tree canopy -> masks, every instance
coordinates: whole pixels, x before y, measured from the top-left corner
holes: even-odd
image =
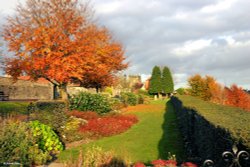
[[[165,66],[163,69],[162,74],[162,88],[164,93],[168,94],[173,93],[174,89],[174,84],[172,76],[170,71],[168,67]]]
[[[117,72],[126,68],[127,64],[123,62],[125,60],[124,53],[122,46],[114,40],[108,30],[95,24],[92,18],[93,13],[90,9],[88,3],[81,4],[78,0],[27,0],[25,5],[19,5],[16,9],[16,14],[8,18],[8,20],[4,28],[3,37],[7,41],[9,51],[13,52],[15,56],[6,60],[6,65],[5,69],[6,73],[10,75],[16,79],[19,75],[29,75],[31,79],[35,80],[41,77],[45,78],[54,84],[63,87],[73,81],[79,81],[84,85],[90,87],[94,87],[112,84],[114,77]]]
[[[152,94],[158,94],[162,92],[161,76],[161,71],[159,66],[155,66],[152,71],[152,73],[149,85],[149,93]]]

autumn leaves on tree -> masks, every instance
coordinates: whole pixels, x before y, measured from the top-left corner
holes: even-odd
[[[21,75],[29,75],[33,81],[41,77],[45,78],[55,85],[62,89],[66,99],[66,87],[69,82],[77,82],[86,87],[92,87],[98,89],[112,84],[116,73],[126,68],[128,64],[124,63],[125,58],[122,46],[114,40],[106,28],[100,27],[92,21],[92,17],[93,13],[90,9],[87,3],[81,4],[76,0],[27,0],[26,5],[19,5],[14,16],[9,18],[4,30],[4,39],[8,42],[9,51],[14,52],[14,57],[9,58],[6,62],[6,73],[17,79]]]
[[[190,95],[202,98],[203,100],[210,101],[220,104],[233,106],[242,108],[250,111],[250,95],[246,93],[243,89],[234,84],[230,87],[227,87],[223,86],[219,83],[213,77],[209,76],[202,77],[198,74],[197,74],[193,76],[191,76],[188,80],[188,81],[190,88]]]

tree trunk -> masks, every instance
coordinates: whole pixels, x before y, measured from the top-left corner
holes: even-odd
[[[99,88],[100,87],[96,86],[96,91],[97,95],[99,92]]]
[[[67,89],[67,85],[66,84],[64,85],[60,85],[59,88],[62,101],[63,100],[68,100],[69,94],[68,96]]]

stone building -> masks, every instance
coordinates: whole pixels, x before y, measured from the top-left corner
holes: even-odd
[[[49,100],[54,99],[54,89],[53,84],[52,84],[48,81],[42,78],[37,80],[36,82],[29,81],[29,78],[27,77],[20,77],[15,83],[11,77],[4,77],[0,76],[0,90],[2,93],[3,91],[5,95],[8,95],[10,100],[24,100],[22,99],[29,100]]]

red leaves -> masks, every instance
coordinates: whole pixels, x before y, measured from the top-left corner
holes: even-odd
[[[177,163],[176,161],[172,160],[164,160],[158,159],[160,160],[155,160],[150,163],[153,165],[155,166],[153,167],[166,167],[167,166],[172,167],[176,167]]]
[[[128,129],[134,124],[138,122],[137,118],[135,116],[129,115],[113,115],[111,116],[107,116],[101,117],[94,119],[90,119],[87,124],[80,127],[79,130],[82,132],[89,132],[93,134],[95,136],[109,136],[117,134],[124,132]]]
[[[238,107],[245,109],[250,110],[250,97],[247,93],[242,90],[242,88],[241,88],[234,84],[234,85],[231,86],[230,89],[228,88],[225,89],[226,99],[227,97],[226,102],[226,104],[233,106]]]
[[[138,162],[134,164],[133,167],[146,167],[143,163],[139,162]]]
[[[150,163],[154,166],[152,167],[177,167],[177,162],[174,160],[167,160],[157,159],[159,160],[155,160]],[[199,166],[191,162],[185,162],[181,164],[181,167],[197,167]],[[144,163],[138,162],[134,164],[133,167],[146,167],[146,165],[142,164]]]
[[[195,164],[190,162],[186,162],[182,164],[181,167],[199,167]]]
[[[191,92],[190,90],[191,95],[199,97],[205,100],[209,100],[216,103],[238,107],[250,111],[250,95],[246,93],[243,89],[234,84],[229,88],[223,86],[217,82],[216,81],[213,77],[209,76],[207,76],[203,78],[198,74],[191,77],[190,77],[188,81],[191,88]]]

